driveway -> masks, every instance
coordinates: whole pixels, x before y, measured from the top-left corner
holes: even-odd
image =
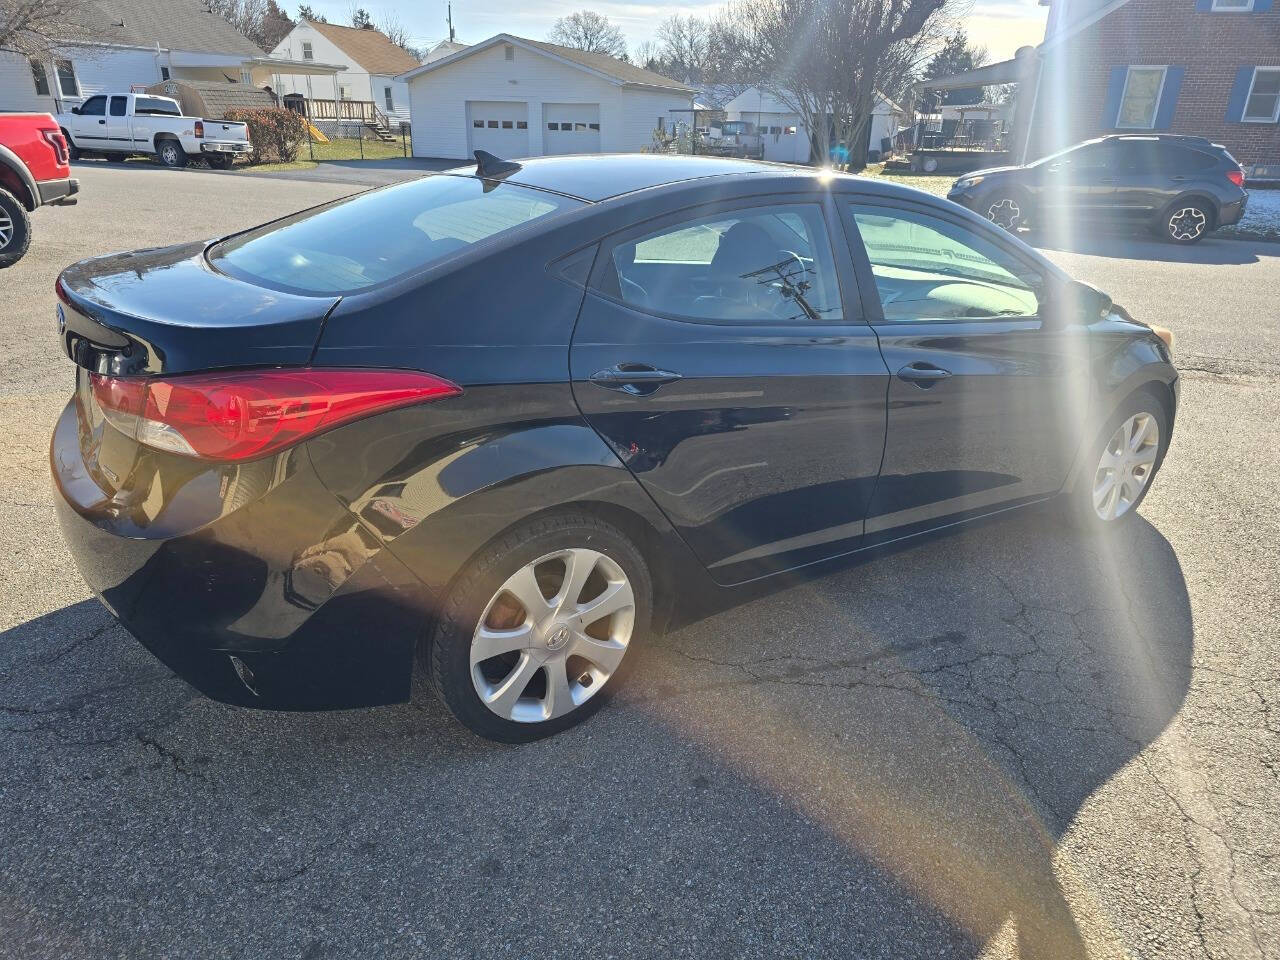
[[[68,261],[112,250],[217,235],[350,192],[348,185],[226,175],[84,166],[80,207],[39,211],[31,254],[1,275],[0,452],[9,467],[0,513],[0,956],[813,958],[1280,957],[1280,512],[1275,449],[1280,411],[1280,246],[1214,240],[1190,252],[1140,246],[1050,251],[1079,276],[1111,291],[1137,315],[1173,327],[1186,372],[1174,446],[1140,519],[1118,543],[1086,541],[1039,515],[1014,515],[947,537],[911,544],[688,625],[639,649],[630,681],[611,706],[582,727],[535,745],[502,748],[465,734],[436,703],[327,714],[279,714],[225,707],[200,697],[142,650],[87,594],[57,535],[47,476],[47,438],[73,378],[53,339],[53,278]]]

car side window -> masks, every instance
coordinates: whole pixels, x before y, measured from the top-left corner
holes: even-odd
[[[1041,278],[998,244],[969,227],[916,211],[850,203],[849,208],[863,241],[871,265],[885,321],[897,323],[1030,318],[1038,315]]]
[[[843,313],[832,253],[821,208],[816,204],[779,204],[735,209],[682,221],[614,245],[611,265],[601,282],[604,291],[629,305],[664,316],[720,322],[806,322],[842,320]]]
[[[110,103],[110,115],[115,117],[126,116],[127,97],[121,96],[112,96]]]
[[[94,96],[85,101],[82,105],[80,111],[82,115],[101,116],[105,114],[106,106],[106,96]]]

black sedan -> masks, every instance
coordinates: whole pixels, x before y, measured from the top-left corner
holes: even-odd
[[[1098,532],[1131,520],[1166,455],[1179,393],[1167,333],[1142,324],[987,221],[934,197],[870,180],[736,160],[666,156],[563,157],[508,163],[486,156],[471,167],[336,201],[221,240],[96,258],[69,267],[57,281],[59,339],[77,367],[75,393],[58,420],[50,453],[61,527],[86,581],[106,606],[160,658],[212,697],[255,706],[312,709],[393,702],[433,688],[465,725],[494,740],[525,741],[564,729],[595,711],[618,683],[632,644],[661,629],[687,600],[742,597],[760,580],[1015,507],[1055,501]]]
[[[1248,197],[1243,170],[1225,148],[1204,138],[1172,135],[1114,135],[1081,143],[1023,166],[1002,167],[972,172],[956,181],[947,197],[1011,232],[1025,226],[1069,228],[1106,222],[1116,226],[1147,227],[1172,243],[1189,244],[1200,241],[1216,228],[1238,223],[1245,213]]]

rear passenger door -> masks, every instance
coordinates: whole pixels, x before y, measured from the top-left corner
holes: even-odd
[[[646,489],[718,582],[730,584],[845,552],[860,545],[867,505],[878,473],[883,446],[887,373],[873,333],[862,317],[848,258],[835,256],[825,196],[804,194],[707,206],[648,222],[602,243],[574,335],[569,366],[580,410]]]

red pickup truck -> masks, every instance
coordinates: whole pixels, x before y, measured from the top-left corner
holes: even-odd
[[[79,189],[78,181],[70,177],[68,145],[53,117],[47,114],[0,114],[0,268],[7,267],[18,261],[27,250],[31,234],[30,213],[41,205],[74,203]]]

